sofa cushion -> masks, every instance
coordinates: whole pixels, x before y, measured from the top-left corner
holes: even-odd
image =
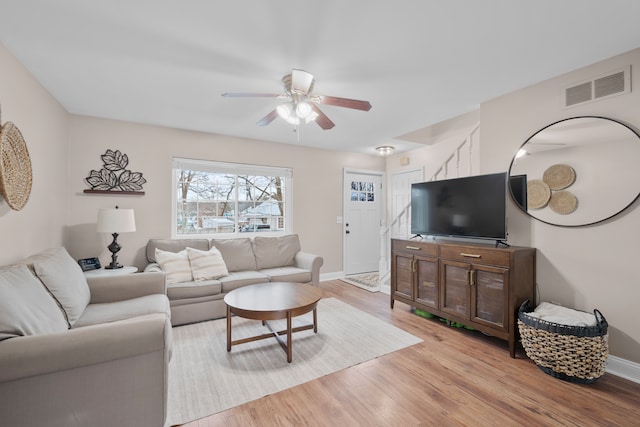
[[[163,314],[170,315],[170,309],[168,300],[164,294],[152,294],[126,300],[104,303],[92,304],[88,305],[84,312],[75,324],[74,328],[119,321],[150,314]]]
[[[283,267],[259,270],[259,272],[268,276],[271,282],[275,282],[279,281],[286,282],[292,282],[305,283],[313,281],[311,271],[291,266]]]
[[[188,298],[194,298],[221,294],[222,290],[221,282],[218,280],[204,280],[202,281],[198,281],[178,283],[172,284],[167,287],[167,295],[171,301]]]
[[[169,285],[175,283],[192,281],[191,269],[186,249],[176,253],[161,250],[156,248],[155,251],[155,257],[162,270],[166,275],[166,284]]]
[[[172,309],[172,316],[173,314],[173,308],[182,306],[195,304],[206,303],[213,301],[221,301],[224,306],[224,299],[225,294],[220,293],[216,295],[210,295],[198,297],[178,299],[170,300],[170,305]],[[216,317],[212,317],[212,313],[208,313],[205,318],[207,320],[215,318]],[[172,324],[173,322],[173,316],[172,318]]]
[[[33,265],[34,271],[56,300],[65,313],[69,326],[72,327],[89,303],[90,299],[90,291],[83,273],[80,267],[77,263],[68,253],[65,248],[61,247],[43,251],[26,259]]]
[[[0,269],[0,341],[11,337],[44,334],[64,331],[68,329],[68,324],[62,312],[55,301],[42,284],[25,265],[21,265]]]
[[[222,284],[222,292],[225,293],[229,292],[234,289],[251,284],[262,283],[268,282],[270,280],[267,276],[256,271],[239,271],[237,272],[232,272],[227,276],[219,279]]]
[[[221,253],[227,268],[229,272],[252,270],[257,270],[256,265],[255,256],[253,250],[253,246],[250,238],[232,238],[230,239],[213,239],[211,242],[212,247],[216,247]]]
[[[186,249],[190,264],[193,278],[196,281],[216,279],[228,275],[228,271],[225,263],[219,250],[215,247],[210,248],[208,251],[202,251],[188,246]]]
[[[155,250],[156,248],[164,251],[176,253],[186,249],[187,247],[191,247],[197,249],[205,251],[209,249],[209,239],[150,239],[147,244],[146,249],[146,256],[149,263],[153,263],[157,262],[155,255]]]
[[[253,241],[256,263],[258,270],[277,267],[289,266],[294,264],[295,255],[301,250],[298,235],[294,234],[278,237],[264,237],[256,236]]]

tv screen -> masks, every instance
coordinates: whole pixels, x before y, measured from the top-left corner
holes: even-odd
[[[506,173],[491,174],[419,183],[412,184],[411,197],[411,233],[417,235],[450,236],[504,240],[507,234],[506,227]]]
[[[509,186],[513,200],[524,210],[526,211],[528,210],[527,195],[527,175],[516,175],[509,177]]]

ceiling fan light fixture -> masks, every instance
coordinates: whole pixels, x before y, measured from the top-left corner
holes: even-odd
[[[287,102],[282,104],[281,104],[276,107],[277,114],[283,119],[289,123],[294,125],[298,125],[300,121],[299,120],[295,113],[294,104],[291,102]]]
[[[277,106],[276,109],[277,112],[280,117],[286,120],[290,117],[293,110],[293,106],[291,102],[287,102]]]
[[[235,93],[231,92],[223,93],[222,96],[232,98],[260,97],[286,99],[282,104],[278,105],[255,124],[259,126],[266,126],[279,117],[291,124],[297,126],[301,123],[315,122],[318,126],[324,130],[332,129],[335,125],[315,104],[322,104],[364,111],[369,111],[372,105],[367,101],[330,96],[313,94],[314,82],[314,75],[299,69],[292,69],[291,73],[284,76],[282,80],[285,94],[269,93]]]
[[[305,123],[309,123],[315,121],[318,116],[319,118],[319,114],[317,112],[313,111],[311,111],[307,116],[305,119]]]
[[[292,115],[287,118],[284,120],[293,125],[297,125],[300,124],[300,120],[297,116],[293,115]]]
[[[387,145],[383,146],[376,147],[376,151],[382,156],[387,156],[391,154],[392,154],[395,149],[395,147]]]
[[[296,104],[296,115],[301,119],[306,119],[312,112],[313,111],[311,105],[306,102],[302,101]]]

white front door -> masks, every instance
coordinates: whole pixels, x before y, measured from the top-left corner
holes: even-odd
[[[383,195],[382,180],[383,174],[379,172],[345,171],[344,178],[344,213],[343,217],[344,247],[344,271],[346,275],[377,271],[380,257],[380,229],[382,217]]]

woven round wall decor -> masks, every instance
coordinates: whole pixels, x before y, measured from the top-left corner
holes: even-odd
[[[548,204],[550,209],[554,212],[562,215],[566,215],[574,212],[577,208],[578,204],[578,200],[576,196],[569,191],[565,190],[560,190],[562,191],[557,191],[552,194]]]
[[[564,164],[555,164],[546,169],[543,174],[543,181],[549,186],[551,190],[561,190],[567,188],[575,182],[576,176],[575,170],[571,166]]]
[[[29,155],[26,144],[22,135],[18,128],[11,122],[6,122],[0,129],[0,192],[10,207],[15,210],[21,210],[27,202],[29,197],[32,185],[32,169]]]
[[[541,180],[528,180],[527,183],[527,207],[530,209],[540,209],[545,207],[549,201],[551,195],[551,191],[549,187],[546,183]]]

